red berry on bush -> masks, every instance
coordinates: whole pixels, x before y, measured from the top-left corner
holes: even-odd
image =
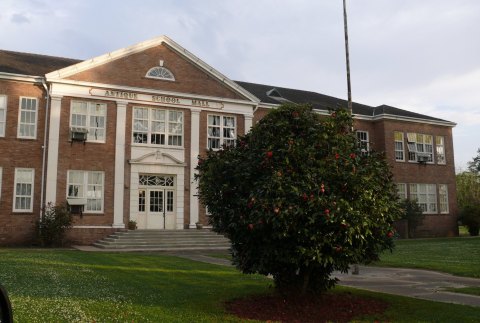
[[[335,153],[335,159],[339,159],[340,157],[341,156],[337,153]]]
[[[248,228],[249,230],[253,230],[254,226],[254,225],[250,223],[249,225],[248,223]]]
[[[355,153],[351,153],[350,156],[351,159],[355,159],[356,158],[356,154]]]
[[[325,209],[324,212],[327,216],[328,215],[330,214],[330,210],[329,209]]]
[[[273,152],[271,151],[267,151],[266,154],[267,159],[268,158],[272,158],[273,154]]]
[[[387,234],[387,235],[389,238],[393,237],[394,233],[391,231],[390,230]]]

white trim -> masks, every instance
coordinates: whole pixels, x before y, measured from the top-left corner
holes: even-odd
[[[116,128],[115,151],[114,192],[114,219],[112,227],[119,228],[125,228],[124,219],[124,203],[125,171],[125,142],[126,117],[127,103],[122,101],[117,101],[117,113]]]
[[[252,114],[244,114],[244,131],[245,133],[243,134],[247,134],[251,129],[253,125],[253,119],[254,115]]]
[[[36,140],[37,138],[38,122],[39,106],[38,108],[39,102],[38,98],[34,97],[19,96],[19,101],[18,115],[17,132],[17,138],[24,139],[29,139]],[[22,124],[21,120],[22,110],[22,104],[23,100],[31,100],[36,103],[35,104],[35,115],[34,130],[34,134],[33,136],[29,136],[21,135],[20,132],[20,125]],[[26,125],[32,125],[25,122],[22,123]],[[32,110],[24,110],[31,113]]]
[[[75,74],[104,64],[148,49],[160,45],[164,43],[176,52],[224,84],[229,88],[250,100],[256,102],[260,101],[260,100],[237,84],[190,52],[166,36],[161,36],[156,38],[149,40],[96,57],[47,74],[46,77],[50,79],[55,79],[64,78]]]
[[[0,110],[3,110],[4,112],[4,117],[3,121],[1,120],[0,119],[0,124],[3,124],[3,131],[0,131],[0,137],[5,137],[6,129],[7,112],[8,102],[8,96],[6,95],[0,95],[0,98],[4,98],[5,105],[3,108],[0,104]]]
[[[57,173],[58,169],[59,140],[60,123],[61,113],[61,105],[62,97],[52,96],[51,98],[50,119],[50,123],[48,141],[48,151],[47,172],[45,196],[45,204],[50,203],[56,204]]]
[[[170,96],[191,99],[214,101],[219,101],[229,103],[239,104],[252,106],[257,104],[259,101],[255,102],[239,99],[235,99],[212,96],[192,94],[187,93],[170,91],[155,89],[134,87],[122,85],[113,85],[93,82],[69,80],[70,79],[48,79],[46,80],[54,85],[62,86],[72,86],[89,88],[89,92],[93,89],[117,90],[119,91],[130,92],[149,95]],[[115,100],[120,98],[94,95],[90,94],[88,95],[70,91],[60,90],[54,87],[52,93],[64,96],[80,96],[84,97],[109,100],[110,101]],[[140,102],[133,100],[128,100],[128,98],[121,98],[129,102]],[[192,108],[197,108],[197,106],[189,106]],[[277,108],[279,105],[275,105]]]
[[[143,161],[149,157],[156,156],[156,159],[159,159],[159,157],[166,157],[171,160],[172,160],[172,163],[161,163],[164,165],[182,166],[186,166],[186,163],[185,163],[179,159],[168,153],[162,152],[159,148],[158,150],[145,154],[139,157],[134,159],[130,159],[128,162],[131,164],[150,164],[149,162],[145,162]],[[157,162],[151,162],[151,164],[157,164]]]
[[[21,81],[35,83],[42,83],[42,82],[45,78],[42,76],[32,76],[20,74],[1,72],[0,73],[0,79],[3,79],[15,81]]]
[[[15,168],[14,178],[13,197],[13,212],[18,213],[28,213],[33,212],[34,197],[35,179],[35,169],[31,168]],[[31,183],[25,183],[31,185],[30,204],[30,205],[29,209],[16,209],[16,203],[17,193],[16,188],[18,180],[17,179],[17,172],[21,170],[24,171],[31,171],[32,180]]]
[[[199,220],[199,206],[198,191],[196,185],[195,178],[196,171],[195,169],[198,163],[198,157],[200,153],[200,144],[199,140],[200,136],[200,110],[191,110],[191,142],[190,165],[190,219],[189,228],[195,228],[196,224]]]

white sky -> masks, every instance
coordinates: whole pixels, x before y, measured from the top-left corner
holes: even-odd
[[[86,59],[162,35],[166,35],[232,79],[314,91],[346,99],[346,87],[342,0],[80,0],[1,0],[0,5],[0,49],[12,50],[81,59]],[[458,124],[454,131],[455,160],[457,169],[464,169],[480,147],[480,0],[347,0],[353,101],[374,106],[384,104],[453,121]]]

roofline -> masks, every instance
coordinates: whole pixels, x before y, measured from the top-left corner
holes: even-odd
[[[455,127],[457,124],[453,122],[440,120],[433,120],[429,119],[412,117],[402,116],[395,115],[382,113],[374,116],[365,115],[357,114],[353,114],[353,118],[355,119],[373,121],[382,120],[386,119],[389,120],[393,120],[411,122],[420,122],[435,125],[451,127]],[[280,104],[261,103],[257,106],[260,108],[266,108],[270,109],[272,108],[276,108],[280,106]],[[327,115],[329,114],[327,110],[313,108],[316,112],[323,115]]]
[[[66,77],[106,63],[153,47],[164,43],[172,49],[186,58],[217,79],[222,82],[228,87],[243,96],[256,103],[260,102],[260,100],[238,84],[234,82],[224,75],[178,44],[166,36],[165,35],[149,40],[105,54],[98,56],[64,68],[46,74],[47,79],[58,79]]]
[[[39,76],[35,76],[19,74],[12,73],[0,72],[0,79],[5,79],[10,80],[27,82],[36,83],[42,83],[45,79],[45,77]]]

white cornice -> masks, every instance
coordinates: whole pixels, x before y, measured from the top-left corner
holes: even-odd
[[[8,80],[35,83],[42,83],[42,82],[45,78],[41,76],[34,76],[19,74],[10,73],[0,72],[0,79],[4,79]]]
[[[65,79],[51,79],[47,78],[47,82],[54,84],[62,84],[78,86],[84,87],[108,89],[124,91],[129,92],[135,92],[147,94],[164,95],[171,96],[175,96],[194,99],[202,99],[216,101],[226,102],[235,104],[239,104],[251,106],[257,104],[257,102],[219,97],[201,95],[179,92],[167,91],[163,90],[142,88],[99,83],[80,81],[71,80]],[[51,95],[58,93],[67,97],[70,94],[67,92],[57,92],[54,90]],[[70,95],[75,96],[75,94],[73,93]]]
[[[99,56],[95,57],[65,68],[46,74],[47,79],[50,81],[61,79],[72,75],[95,67],[132,54],[137,53],[162,44],[163,43],[167,45],[172,49],[218,80],[226,85],[227,87],[254,102],[259,102],[260,100],[240,86],[193,54],[166,36],[161,36],[156,38],[146,41],[124,48]]]

